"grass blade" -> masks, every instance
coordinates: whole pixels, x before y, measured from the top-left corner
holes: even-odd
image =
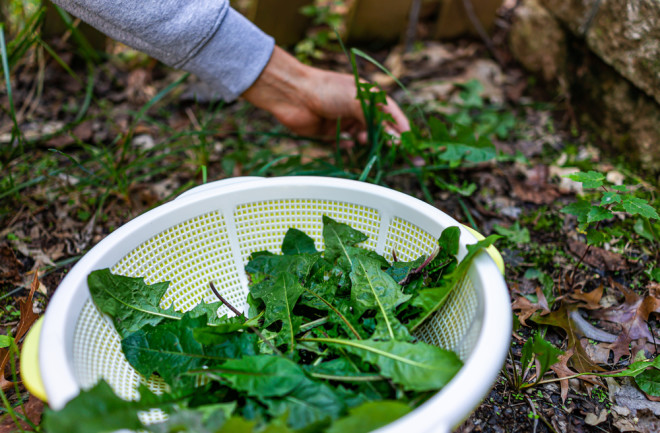
[[[10,148],[6,159],[10,159],[13,152],[14,139],[19,138],[19,144],[22,144],[21,136],[16,114],[12,91],[10,72],[8,61],[8,56],[4,33],[5,24],[0,22],[0,52],[6,88],[9,104],[9,114],[13,123],[13,127],[12,127]]]

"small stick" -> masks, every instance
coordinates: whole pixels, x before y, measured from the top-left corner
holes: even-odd
[[[405,48],[404,50],[406,53],[412,50],[415,39],[417,27],[418,24],[422,0],[413,0],[409,14],[409,18],[407,27],[405,35]]]
[[[248,321],[244,314],[234,307],[226,300],[219,293],[212,282],[209,282],[210,287],[213,292],[223,304],[238,316],[242,316],[247,324]],[[273,345],[257,328],[251,325],[248,325],[249,329],[254,333],[261,339],[276,353],[281,356],[283,356],[282,352]]]
[[[533,429],[533,433],[535,433],[537,432],[538,422],[538,415],[536,411],[535,407],[533,403],[529,397],[525,396],[532,410],[534,417]]]
[[[495,59],[500,66],[504,66],[505,64],[504,60],[501,57],[496,50],[493,42],[484,28],[481,22],[477,16],[474,7],[472,0],[463,0],[463,6],[468,18],[475,28],[475,29],[486,46],[488,50]]]
[[[243,316],[247,322],[247,318],[245,318],[244,314],[237,309],[233,306],[225,299],[223,298],[217,290],[212,282],[209,282],[210,287],[213,292],[219,300],[235,314],[238,316]]]

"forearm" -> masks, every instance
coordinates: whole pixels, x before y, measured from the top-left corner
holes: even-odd
[[[230,7],[227,0],[52,0],[58,5],[115,39],[152,56],[171,66],[191,72],[208,82],[226,100],[233,100],[253,84],[270,58],[274,44],[272,38],[266,35]]]

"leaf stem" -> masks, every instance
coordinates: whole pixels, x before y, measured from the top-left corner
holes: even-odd
[[[304,288],[305,291],[311,294],[317,298],[321,301],[340,317],[340,318],[347,326],[354,335],[355,335],[356,339],[360,340],[362,339],[360,335],[350,323],[344,315],[340,312],[329,302],[319,295],[307,288]]]
[[[301,331],[305,329],[312,328],[327,323],[328,319],[328,317],[324,317],[305,323],[300,326]]]
[[[353,376],[341,376],[319,373],[310,372],[309,374],[313,377],[321,379],[331,380],[336,381],[353,382],[369,382],[382,381],[387,379],[383,376],[377,375]]]
[[[243,313],[231,305],[228,301],[223,298],[214,286],[213,282],[209,282],[210,287],[213,292],[223,304],[238,316],[242,316],[247,324],[248,320]],[[253,333],[254,333],[267,345],[278,355],[283,356],[282,352],[269,341],[257,328],[250,324],[247,325]]]

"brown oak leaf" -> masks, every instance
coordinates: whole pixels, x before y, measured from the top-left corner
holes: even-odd
[[[644,339],[647,341],[653,341],[654,337],[649,329],[647,322],[651,313],[660,313],[660,299],[650,294],[643,298],[633,291],[615,282],[611,283],[624,294],[624,303],[618,306],[605,309],[594,313],[595,316],[603,320],[614,323],[618,323],[621,327],[621,331],[618,335],[616,340],[608,346],[613,351],[615,364],[623,356],[630,356],[630,344],[637,340]]]
[[[578,302],[580,307],[590,310],[599,310],[603,308],[600,304],[600,301],[603,295],[604,288],[602,284],[599,287],[592,291],[586,293],[579,289],[572,291],[569,295],[570,300]]]
[[[592,246],[584,257],[583,262],[594,268],[609,271],[619,271],[627,269],[628,265],[626,259],[622,255],[597,247]],[[578,258],[582,257],[587,249],[587,244],[574,239],[568,238],[568,244],[569,250]]]
[[[574,354],[571,358],[571,365],[581,373],[588,372],[604,371],[604,369],[598,365],[591,359],[581,343],[581,338],[585,337],[583,333],[572,317],[574,312],[576,312],[578,307],[574,304],[563,303],[558,310],[544,316],[539,314],[532,315],[532,320],[539,324],[549,325],[562,328],[567,335],[567,350],[573,350]]]
[[[526,320],[533,315],[539,310],[541,310],[543,315],[549,313],[550,311],[547,301],[540,287],[536,287],[537,303],[532,302],[524,296],[520,296],[516,298],[512,305],[513,311],[520,310],[518,317],[520,322],[523,326],[527,326]]]
[[[566,401],[569,389],[569,378],[575,375],[577,373],[570,369],[567,364],[574,353],[574,349],[569,349],[559,356],[557,363],[553,364],[550,368],[557,376],[560,380],[560,393],[563,403]],[[595,376],[579,376],[578,379],[586,381],[596,385],[602,385]]]
[[[33,296],[40,284],[37,274],[35,274],[29,294],[27,298],[19,301],[20,312],[21,314],[14,337],[15,341],[19,341],[27,332],[39,316],[33,312]],[[10,388],[15,384],[5,378],[5,370],[11,358],[11,352],[9,347],[0,349],[0,386],[4,391]]]

